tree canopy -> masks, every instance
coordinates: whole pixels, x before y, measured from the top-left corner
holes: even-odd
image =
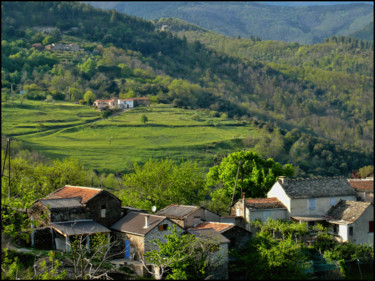
[[[237,188],[235,194],[235,198],[240,198],[241,188],[247,197],[256,198],[266,197],[266,195],[279,176],[283,176],[290,177],[294,175],[294,170],[291,164],[287,164],[283,166],[279,163],[270,158],[266,160],[262,158],[255,153],[250,151],[238,151],[240,152],[235,152],[222,159],[220,164],[211,168],[206,176],[207,184],[212,186],[221,183],[227,196],[232,196],[235,185],[237,172],[240,160],[242,162],[239,173]]]

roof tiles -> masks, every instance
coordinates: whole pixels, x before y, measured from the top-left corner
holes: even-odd
[[[286,206],[280,201],[275,197],[272,197],[268,198],[257,198],[245,199],[245,203],[248,208],[253,209],[271,209],[282,208],[286,209]]]
[[[77,197],[81,197],[82,199],[82,203],[85,203],[93,197],[102,191],[102,189],[96,188],[87,187],[73,186],[69,186],[67,185],[46,196],[46,199],[68,198]]]
[[[219,232],[221,232],[229,229],[235,226],[234,225],[234,224],[225,223],[209,222],[204,222],[191,229],[197,230],[200,229],[206,229],[211,228]]]
[[[348,181],[351,186],[359,191],[368,191],[373,192],[374,190],[374,183],[373,179],[348,179]]]
[[[332,221],[347,223],[352,223],[356,221],[371,204],[370,202],[351,201],[349,200],[340,200],[339,202],[328,211],[327,216],[332,218],[331,222]]]
[[[355,190],[351,187],[346,178],[342,177],[327,177],[323,178],[308,178],[286,179],[283,184],[279,179],[279,184],[282,186],[286,193],[290,198],[300,198],[323,197],[346,196],[355,196],[356,194]]]

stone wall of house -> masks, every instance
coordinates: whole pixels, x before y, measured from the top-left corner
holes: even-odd
[[[207,210],[204,210],[204,215],[203,219],[210,222],[220,222],[220,216],[214,213]]]
[[[171,229],[173,229],[173,225],[176,225],[171,220],[165,219],[158,224],[158,226],[155,227],[145,235],[145,245],[144,250],[146,251],[150,251],[157,248],[158,247],[150,242],[155,239],[159,239],[161,241],[166,241],[164,237],[162,236],[171,234]],[[168,225],[166,230],[159,230],[159,225],[163,225],[165,224],[166,224]],[[184,231],[182,227],[177,227],[180,231]]]
[[[247,231],[244,229],[240,227],[234,227],[229,230],[221,233],[224,236],[232,242],[229,244],[229,248],[232,249],[238,249],[244,246],[246,242],[250,240],[252,235],[251,232]]]
[[[102,192],[87,202],[86,206],[89,208],[93,220],[106,227],[110,227],[121,218],[121,201],[108,192],[103,190]],[[106,208],[104,216],[102,216],[102,207]]]
[[[196,222],[195,217],[199,217],[203,219],[204,217],[204,209],[199,209],[194,212],[190,214],[185,218],[184,222],[184,226],[185,228],[189,228],[194,227],[194,223]]]
[[[48,209],[40,202],[36,202],[38,203],[33,204],[29,210],[28,211],[28,216],[33,220],[36,222],[34,226],[37,227],[44,227],[50,224],[50,213]]]
[[[73,208],[65,208],[51,209],[50,212],[50,221],[53,222],[57,222],[70,221],[77,220],[86,219],[90,218],[90,215],[87,209],[83,207],[77,207]]]

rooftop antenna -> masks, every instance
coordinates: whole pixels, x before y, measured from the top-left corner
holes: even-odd
[[[230,210],[233,204],[233,202],[235,194],[237,184],[238,180],[239,171],[242,164],[242,162],[240,159],[238,166],[236,178],[235,186],[234,188],[232,197],[230,206],[229,207],[228,213],[230,214]]]

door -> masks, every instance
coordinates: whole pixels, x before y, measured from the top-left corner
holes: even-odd
[[[125,240],[125,258],[128,259],[130,258],[130,242],[129,240]]]

